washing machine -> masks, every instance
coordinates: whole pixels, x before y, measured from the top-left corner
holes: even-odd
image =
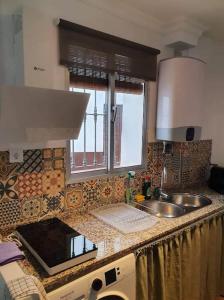
[[[134,254],[130,254],[92,272],[69,283],[47,294],[49,300],[136,300],[136,280],[135,259]]]

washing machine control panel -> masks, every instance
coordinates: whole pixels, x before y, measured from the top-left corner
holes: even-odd
[[[105,280],[106,286],[110,285],[118,281],[120,276],[120,268],[118,267],[111,269],[105,272]]]
[[[120,280],[120,269],[119,267],[115,267],[111,269],[110,269],[103,273],[104,277],[103,275],[104,278],[100,277],[103,279],[97,278],[95,278],[92,282],[91,286],[92,290],[96,291],[100,291],[103,287],[103,286],[107,286],[106,287],[115,283]]]
[[[105,278],[106,286],[107,286],[115,282],[116,282],[117,278],[116,273],[116,269],[114,268],[106,272],[105,273]]]

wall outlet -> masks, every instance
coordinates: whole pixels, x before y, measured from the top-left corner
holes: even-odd
[[[23,162],[23,149],[15,148],[11,149],[9,149],[9,162],[12,163],[19,162]]]

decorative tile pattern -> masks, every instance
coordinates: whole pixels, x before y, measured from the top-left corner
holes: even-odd
[[[42,198],[40,197],[33,197],[35,198],[27,199],[29,198],[24,198],[21,203],[21,215],[22,219],[29,219],[27,220],[35,219],[39,217],[41,213],[41,206]]]
[[[51,159],[53,154],[53,149],[44,149],[43,152],[42,156],[43,154],[43,159]]]
[[[91,181],[84,182],[83,186],[84,196],[85,197],[87,201],[93,202],[101,200],[100,199],[100,191],[99,184],[98,180],[89,180]]]
[[[24,151],[24,162],[19,165],[16,171],[21,174],[28,173],[37,172],[37,173],[42,171],[42,151],[40,150],[26,150],[28,151]]]
[[[65,149],[63,148],[57,148],[53,149],[44,149],[43,152],[43,166],[44,170],[64,170],[64,165],[65,165],[64,161],[65,153]]]
[[[113,197],[114,199],[114,190],[113,186],[114,182],[113,182],[110,177],[110,181],[109,179],[106,181],[101,183],[100,186],[100,196],[102,200],[103,202],[104,200],[104,204],[108,202],[109,203],[112,199]]]
[[[14,175],[17,167],[19,165],[16,163],[9,163],[9,152],[7,151],[3,151],[5,152],[0,152],[0,179],[3,180],[7,180],[10,175]]]
[[[168,181],[164,186],[165,188],[178,187],[180,186],[180,180],[182,187],[192,186],[190,185],[194,184],[198,184],[200,185],[206,182],[208,173],[211,153],[211,140],[204,140],[206,141],[192,142],[178,143],[174,143],[173,148],[173,155],[166,158],[167,163],[168,177]],[[162,154],[163,147],[162,143],[153,143],[149,144],[148,151],[148,170],[149,174],[152,178],[153,187],[159,187],[161,183],[161,175],[165,157],[163,153]],[[181,179],[179,174],[180,164],[180,150],[182,154],[182,174]]]
[[[56,159],[54,160],[53,161],[53,169],[56,170],[63,170],[64,168],[64,159]]]
[[[42,213],[45,214],[50,214],[59,213],[64,211],[64,207],[65,201],[64,196],[64,192],[61,192],[56,195],[52,196],[44,195],[42,203]]]
[[[99,188],[99,186],[100,180],[98,179],[91,179],[93,180],[89,180],[83,183],[83,189],[86,190],[91,190]]]
[[[142,193],[142,188],[144,177],[148,174],[145,172],[136,172],[135,179],[134,178],[135,193]]]
[[[39,196],[43,194],[42,189],[42,173],[34,173],[28,174],[20,175],[18,177],[18,183],[16,187],[17,187],[18,193],[20,199],[33,197],[35,196]]]
[[[43,160],[43,170],[46,170],[44,171],[48,170],[52,170],[53,168],[53,161],[51,160]]]
[[[64,148],[56,148],[54,149],[53,150],[53,157],[56,158],[63,158],[64,156]]]
[[[64,189],[65,181],[64,174],[65,173],[60,170],[56,170],[52,171],[47,171],[43,173],[42,181],[43,189],[43,193],[47,195],[53,196],[56,195]]]
[[[15,190],[16,185],[17,181],[17,176],[15,175],[13,176],[8,178],[8,180],[0,182],[0,201],[3,197],[7,198],[6,197],[10,199],[18,199],[18,196]]]
[[[82,209],[83,203],[83,193],[81,189],[68,189],[66,193],[66,204],[67,208],[80,209]]]
[[[26,152],[26,158],[24,164],[9,164],[8,157],[8,152],[0,152],[0,227],[20,222],[31,222],[46,214],[54,215],[59,214],[65,210],[72,210],[74,214],[82,213],[86,211],[91,210],[102,205],[124,201],[125,197],[125,190],[127,186],[127,176],[114,176],[76,183],[65,187],[65,172],[64,167],[65,153],[65,149],[60,148],[56,149],[45,149],[41,151],[34,150]],[[206,182],[208,172],[211,152],[211,141],[199,141],[201,142],[179,143],[174,143],[173,148],[173,155],[166,157],[168,173],[168,179],[165,188],[175,187],[179,187],[180,150],[182,154],[182,188],[195,184],[200,185]],[[160,186],[161,180],[161,175],[165,157],[163,153],[163,147],[162,143],[149,143],[147,154],[148,155],[147,168],[144,172],[140,171],[136,172],[134,183],[134,189],[136,193],[141,192],[142,188],[142,184],[144,176],[149,175],[152,180],[152,188]],[[39,163],[42,156],[42,162],[43,170],[41,171]],[[7,209],[9,213],[7,216]]]
[[[125,191],[124,178],[120,178],[122,177],[115,179],[114,185],[115,199],[119,201],[123,200],[125,197]]]
[[[3,199],[0,203],[0,227],[5,227],[11,225],[18,224],[19,222],[21,213],[20,202],[18,199]]]
[[[100,190],[98,189],[88,189],[83,191],[83,197],[85,201],[86,202],[87,202],[89,207],[91,207],[93,204],[93,209],[97,203],[98,202],[100,201]]]
[[[113,190],[112,186],[108,183],[104,185],[103,184],[101,191],[102,194],[101,194],[103,198],[111,198],[113,195]]]

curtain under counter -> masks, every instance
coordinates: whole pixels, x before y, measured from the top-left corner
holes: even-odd
[[[137,288],[137,300],[214,300],[217,295],[224,294],[224,238],[223,234],[224,224],[224,215],[217,215],[193,225],[159,241],[149,245],[141,249],[136,252]]]

